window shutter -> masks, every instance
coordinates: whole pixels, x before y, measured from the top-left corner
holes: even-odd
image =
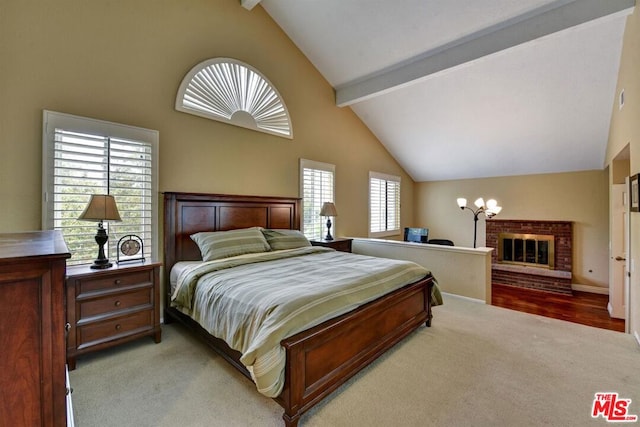
[[[388,214],[387,221],[387,230],[400,230],[400,182],[396,181],[387,181],[387,210]]]
[[[97,252],[94,237],[96,232],[97,224],[77,219],[83,211],[89,200],[91,194],[108,194],[108,139],[100,136],[78,133],[56,128],[54,132],[53,175],[54,184],[52,194],[48,195],[53,198],[53,229],[62,230],[66,242],[73,256],[69,263],[76,264],[89,262],[96,257]],[[108,222],[104,228],[110,228]]]
[[[374,172],[370,172],[370,234],[375,237],[398,234],[400,230],[400,177],[382,174]]]
[[[184,78],[179,88],[176,100],[176,110],[282,137],[292,139],[292,128],[289,114],[283,99],[270,81],[256,69],[245,63],[231,58],[215,58],[204,61],[192,68]],[[236,114],[242,111],[246,114]]]
[[[386,230],[385,211],[386,202],[385,191],[385,181],[375,178],[370,178],[370,230],[372,233],[381,232]]]
[[[110,192],[115,198],[123,221],[111,224],[111,230],[119,238],[127,234],[135,234],[141,237],[144,243],[145,249],[151,248],[152,230],[152,207],[154,194],[152,182],[152,162],[153,152],[151,144],[146,142],[114,138],[110,138],[110,161],[109,165],[110,175],[109,184]],[[115,255],[117,241],[110,242]],[[145,251],[145,257],[150,258],[152,253]]]
[[[334,181],[335,167],[334,165],[301,159],[301,188],[303,203],[303,232],[308,239],[321,239],[325,228],[326,219],[319,215],[321,209],[324,202],[334,202]]]

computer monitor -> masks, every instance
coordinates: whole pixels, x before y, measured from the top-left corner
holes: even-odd
[[[404,230],[404,241],[410,242],[427,243],[428,241],[428,236],[429,232],[428,228],[406,227]]]

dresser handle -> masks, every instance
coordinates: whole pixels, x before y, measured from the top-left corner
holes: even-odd
[[[121,325],[119,324],[117,324],[115,328],[116,330],[120,330],[121,329]]]
[[[115,282],[116,285],[120,285],[121,284],[121,280],[120,279],[116,279]]]
[[[71,324],[67,322],[65,325],[65,331],[68,332],[69,332],[71,328]]]
[[[115,302],[115,306],[118,307],[122,304],[121,303],[119,300]]]

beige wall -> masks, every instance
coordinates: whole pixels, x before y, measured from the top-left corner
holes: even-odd
[[[463,213],[456,204],[456,197],[467,197],[469,207],[477,197],[495,198],[503,208],[499,219],[565,220],[574,222],[573,282],[578,284],[608,287],[608,175],[606,171],[588,171],[582,172],[434,182],[416,184],[415,203],[416,208],[415,225],[430,228],[430,238],[449,238],[458,246],[473,246],[473,214],[466,209]],[[478,225],[478,246],[485,246],[485,216],[480,214]]]
[[[607,164],[611,164],[616,157],[628,147],[630,163],[630,174],[632,175],[640,172],[640,22],[640,14],[637,10],[627,18],[616,96],[616,103],[613,107],[609,139],[607,150]],[[640,331],[640,214],[631,212],[630,225],[631,229],[630,252],[628,257],[635,266],[630,278],[630,293],[629,304],[630,308],[629,331],[637,335]],[[625,92],[625,105],[620,111],[617,104],[618,95],[623,88]],[[616,182],[616,177],[612,175],[611,182]]]
[[[351,110],[335,106],[333,89],[259,5],[250,12],[241,7],[239,0],[178,0],[90,1],[82,0],[34,1],[0,0],[0,222],[0,232],[40,229],[41,223],[41,154],[42,110],[45,109],[159,130],[160,134],[160,191],[213,192],[235,194],[299,196],[298,163],[300,157],[336,164],[336,201],[338,213],[335,235],[368,236],[368,171],[372,170],[402,176],[403,223],[411,222],[413,213],[413,182]],[[276,87],[284,99],[292,119],[294,139],[289,140],[177,112],[173,107],[178,87],[185,74],[197,63],[213,57],[231,57],[247,63],[261,71]]]

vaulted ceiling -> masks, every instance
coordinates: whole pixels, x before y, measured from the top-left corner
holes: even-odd
[[[242,0],[241,4],[249,10],[260,4],[309,59],[336,90],[336,105],[351,108],[370,129],[415,181],[430,181],[603,169],[612,110],[619,102],[616,86],[626,16],[633,11],[634,0]]]

